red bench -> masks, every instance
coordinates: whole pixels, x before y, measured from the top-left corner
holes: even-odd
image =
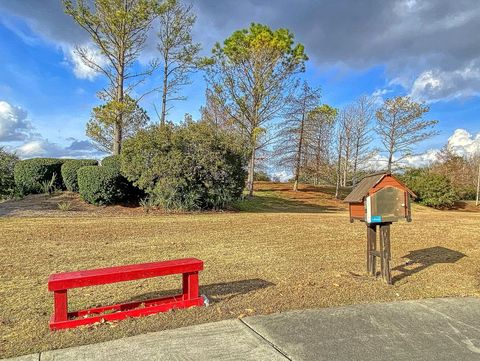
[[[65,328],[71,328],[82,325],[92,324],[103,320],[107,321],[120,320],[129,317],[138,317],[166,311],[176,308],[185,308],[203,305],[203,298],[199,296],[198,272],[203,270],[203,261],[193,258],[115,267],[53,274],[48,279],[48,290],[54,292],[54,312],[50,322],[50,329],[55,330]],[[183,274],[183,295],[167,297],[145,301],[140,301],[95,308],[80,311],[68,312],[67,290],[74,288],[107,284],[168,275]]]

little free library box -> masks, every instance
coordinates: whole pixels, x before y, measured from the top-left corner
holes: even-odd
[[[376,173],[365,177],[360,182],[344,200],[349,206],[350,221],[359,220],[366,223],[367,229],[367,273],[373,276],[377,277],[376,266],[376,259],[379,258],[381,267],[381,276],[388,284],[392,284],[392,280],[390,266],[391,255],[390,246],[390,224],[397,221],[402,220],[411,221],[411,199],[417,196],[395,177],[390,173]],[[377,247],[377,233],[380,233],[379,244]]]
[[[411,206],[410,202],[411,198],[416,198],[416,195],[395,177],[389,173],[375,173],[365,177],[360,182],[345,199],[344,202],[349,204],[350,221],[358,220],[363,221],[369,224],[376,223],[389,223],[401,220],[411,221]]]

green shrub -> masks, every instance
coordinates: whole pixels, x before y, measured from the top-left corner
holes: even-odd
[[[89,203],[97,205],[105,205],[118,203],[124,199],[127,186],[125,179],[115,168],[102,166],[84,166],[77,171],[77,177],[80,196],[84,200]]]
[[[459,197],[448,178],[444,176],[432,173],[424,169],[414,169],[406,172],[402,177],[403,180],[408,187],[418,196],[417,201],[424,205],[436,208],[449,208],[453,206],[455,202],[459,200]]]
[[[4,198],[8,198],[14,195],[15,191],[14,168],[16,164],[19,160],[16,155],[7,151],[2,147],[0,147],[0,199]]]
[[[67,190],[74,192],[78,192],[77,172],[81,167],[86,166],[93,166],[99,163],[95,160],[69,160],[64,163],[61,167],[61,175],[64,183]]]
[[[57,181],[57,174],[55,173],[53,173],[52,178],[48,181],[42,181],[41,184],[41,188],[40,186],[41,193],[47,194],[51,194],[55,192],[57,189],[56,185]]]
[[[472,187],[456,187],[456,192],[458,195],[459,199],[464,200],[475,200],[477,191],[475,187],[471,186]]]
[[[254,181],[263,181],[270,182],[272,181],[270,176],[264,171],[259,171],[254,173]]]
[[[57,204],[58,209],[61,211],[66,212],[71,210],[73,205],[72,202],[68,201],[64,201]]]
[[[107,167],[113,167],[119,170],[120,172],[121,164],[121,157],[118,155],[113,155],[111,156],[106,157],[101,161],[101,165]]]
[[[236,139],[219,129],[205,123],[197,123],[189,122],[179,126],[170,125],[161,127],[152,127],[146,130],[139,131],[136,136],[125,141],[122,152],[121,170],[124,175],[138,187],[146,192],[156,205],[169,209],[184,209],[188,210],[211,209],[219,209],[223,208],[240,197],[244,188],[246,159]]]
[[[33,158],[31,159],[23,160],[16,163],[14,170],[14,176],[15,182],[19,189],[25,194],[42,192],[42,184],[44,184],[51,181],[55,173],[55,181],[52,186],[58,189],[63,189],[64,187],[61,175],[61,165],[70,159],[40,158]]]

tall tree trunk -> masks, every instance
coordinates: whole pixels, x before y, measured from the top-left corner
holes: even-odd
[[[122,128],[118,121],[114,123],[114,138],[113,151],[113,155],[119,155],[121,151],[122,135]],[[118,116],[121,117],[121,115]]]
[[[349,149],[350,145],[349,146],[347,142],[346,146],[346,150],[344,162],[343,176],[343,180],[342,184],[345,188],[347,184],[348,170],[348,165],[349,161],[350,153]]]
[[[476,201],[476,205],[477,207],[480,203],[480,159],[479,161],[478,171],[477,184]]]
[[[301,161],[302,157],[303,135],[304,131],[305,111],[304,111],[303,110],[300,128],[299,142],[298,147],[296,163],[295,172],[295,179],[294,183],[293,190],[296,191],[298,190],[298,186],[300,170]],[[305,110],[305,100],[304,102],[304,110]]]
[[[395,134],[395,127],[392,127],[392,130],[389,135],[389,150],[388,148],[389,153],[387,169],[388,173],[391,173],[392,169],[393,158],[395,146],[396,139]],[[394,125],[395,123],[395,118],[394,120]]]
[[[358,141],[357,141],[355,149],[354,163],[353,166],[352,185],[354,186],[356,185],[357,171],[358,164],[359,150],[359,145]]]
[[[387,172],[390,173],[391,173],[392,167],[393,157],[393,153],[390,153],[389,155],[387,168]]]
[[[255,164],[255,156],[256,150],[254,145],[253,147],[248,167],[248,174],[247,185],[248,193],[249,197],[253,197],[254,178]]]
[[[119,155],[121,151],[122,139],[123,115],[123,108],[117,116],[114,126],[113,155]],[[124,70],[122,65],[117,77],[117,81],[115,99],[119,104],[122,104],[124,100]]]
[[[164,73],[163,80],[163,84],[162,103],[161,114],[160,125],[164,127],[166,120],[166,111],[167,97],[168,77],[168,71],[167,60],[169,59],[165,59]]]
[[[339,135],[338,157],[337,160],[337,175],[335,197],[337,200],[339,197],[339,191],[341,179],[341,158],[342,140],[341,135]]]

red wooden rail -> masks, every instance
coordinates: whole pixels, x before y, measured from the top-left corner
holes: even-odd
[[[54,292],[54,313],[50,322],[50,328],[53,330],[91,324],[103,320],[107,321],[120,320],[129,317],[138,317],[166,311],[176,308],[185,308],[203,305],[203,299],[199,297],[198,272],[203,270],[203,261],[193,258],[176,260],[106,268],[54,274],[49,277],[48,284],[48,290]],[[177,296],[106,306],[71,312],[68,312],[67,290],[74,288],[114,283],[168,275],[183,274],[183,294]],[[113,313],[104,313],[108,311],[113,311]]]

